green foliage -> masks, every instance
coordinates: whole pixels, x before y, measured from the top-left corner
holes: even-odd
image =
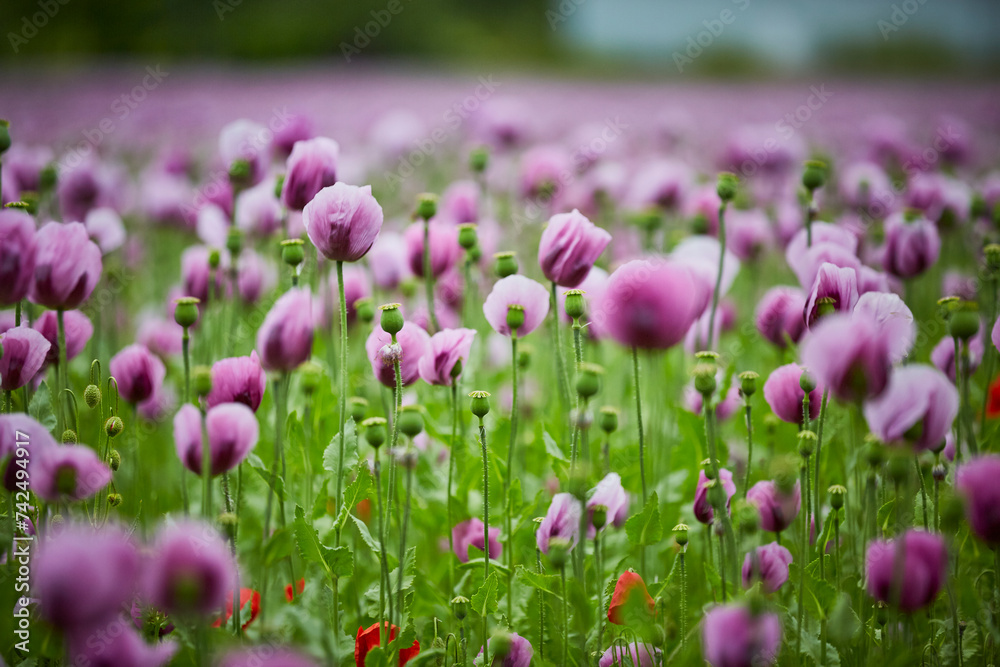
[[[626,521],[625,528],[630,542],[636,546],[647,546],[659,542],[663,534],[663,528],[661,523],[659,505],[657,494],[653,491],[641,513],[634,515]]]

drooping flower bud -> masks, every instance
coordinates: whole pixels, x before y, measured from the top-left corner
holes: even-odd
[[[99,387],[93,384],[91,384],[86,387],[84,394],[86,404],[89,408],[93,409],[100,405],[101,401],[101,393]]]
[[[110,438],[113,438],[117,436],[123,431],[124,427],[123,421],[116,415],[114,415],[105,422],[105,431]]]
[[[109,458],[108,465],[112,471],[116,471],[120,468],[121,462],[121,457],[120,452],[116,449],[112,449],[109,454]]]

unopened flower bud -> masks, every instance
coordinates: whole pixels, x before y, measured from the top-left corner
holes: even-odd
[[[244,159],[237,159],[232,162],[229,168],[228,174],[231,184],[238,189],[245,187],[250,184],[251,168],[250,163]]]
[[[286,239],[281,242],[281,258],[284,263],[294,268],[300,265],[305,260],[304,247],[304,242],[300,239]]]
[[[485,391],[474,391],[468,394],[471,399],[471,410],[474,415],[480,419],[483,419],[490,411],[489,393]]]
[[[105,431],[110,438],[113,438],[117,436],[123,431],[124,427],[123,421],[116,415],[114,415],[105,422]]]
[[[576,384],[576,388],[579,395],[584,398],[590,398],[598,393],[604,373],[604,368],[598,365],[584,362],[580,364]]]
[[[361,424],[365,430],[365,439],[372,448],[377,449],[385,443],[387,435],[387,419],[380,417],[372,417],[364,420]]]
[[[749,399],[756,391],[759,374],[753,371],[745,371],[739,374],[740,382],[740,393],[745,399]]]
[[[61,436],[61,442],[64,444],[74,444],[78,442],[77,435],[75,431],[71,429],[65,429]]]
[[[811,192],[824,186],[826,181],[827,166],[822,161],[810,160],[805,162],[802,180],[803,186]]]
[[[469,165],[471,170],[475,173],[483,173],[486,169],[488,165],[490,156],[489,149],[485,146],[479,146],[471,150],[469,157]]]
[[[218,269],[221,263],[221,251],[217,248],[210,248],[208,262],[210,269],[214,270]]]
[[[568,316],[575,320],[579,319],[585,314],[586,306],[584,296],[583,298],[584,290],[574,289],[566,292],[565,309]]]
[[[121,494],[117,493],[110,493],[107,497],[107,502],[110,507],[116,507],[122,504],[123,499]]]
[[[804,368],[799,379],[800,388],[807,394],[813,392],[816,388],[817,384],[815,378]]]
[[[235,226],[233,226],[228,229],[226,242],[226,247],[230,254],[234,257],[238,256],[241,251],[243,243],[243,230]]]
[[[944,464],[939,462],[933,466],[932,471],[932,475],[933,479],[937,482],[941,482],[945,480],[947,475],[947,470]]]
[[[194,297],[182,297],[175,300],[174,318],[177,323],[184,328],[188,328],[192,326],[197,322],[199,315],[198,305],[201,301]]]
[[[121,462],[121,457],[120,452],[116,449],[112,449],[109,453],[109,459],[108,464],[111,470],[116,471],[120,468]]]
[[[436,194],[430,193],[422,193],[417,196],[416,216],[426,221],[434,217],[437,212],[438,198]]]
[[[275,184],[274,195],[276,199],[280,200],[283,187],[286,178],[286,174],[282,173],[277,176]]]
[[[524,323],[525,318],[524,307],[518,304],[510,304],[508,307],[506,321],[508,327],[512,332],[516,332]]]
[[[93,409],[100,405],[101,401],[101,393],[100,389],[97,385],[91,384],[86,387],[84,394],[85,402],[89,408]]]
[[[460,246],[467,251],[468,251],[475,247],[478,243],[477,225],[474,223],[464,223],[459,226],[458,242]]]
[[[200,397],[208,396],[212,389],[212,378],[211,367],[203,365],[193,367],[191,375],[193,387],[196,395]]]
[[[380,318],[380,324],[382,329],[393,337],[400,332],[404,325],[404,320],[400,303],[388,303],[378,307],[381,313]]]
[[[424,420],[420,405],[405,405],[400,408],[399,413],[399,428],[402,433],[408,437],[412,438],[421,433],[424,427]]]
[[[728,172],[721,172],[718,177],[716,192],[723,203],[731,201],[736,197],[738,186],[738,178],[735,174]]]
[[[501,278],[518,273],[518,262],[515,253],[511,251],[499,252],[494,255],[495,261],[495,268],[497,275]]]
[[[601,429],[608,434],[612,433],[617,430],[619,423],[619,415],[620,411],[616,408],[612,406],[602,406],[599,411],[599,424]]]

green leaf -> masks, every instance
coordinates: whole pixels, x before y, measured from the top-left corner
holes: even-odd
[[[283,478],[279,475],[274,475],[274,482],[272,486],[272,472],[256,454],[250,453],[246,460],[254,471],[258,474],[268,487],[274,492],[278,499],[283,500],[285,499]]]
[[[847,593],[841,592],[830,614],[828,622],[828,637],[833,644],[840,646],[846,646],[857,634],[860,629],[860,620],[852,609],[850,597]]]
[[[295,541],[291,531],[286,528],[277,528],[265,545],[263,552],[264,564],[268,566],[272,565],[291,555]]]
[[[549,594],[561,600],[561,583],[558,575],[546,575],[529,570],[521,565],[515,566],[515,577],[522,583],[535,590]]]
[[[636,546],[647,546],[659,542],[662,537],[662,525],[659,510],[659,502],[657,494],[653,491],[641,513],[634,515],[626,521],[625,527],[629,541]]]
[[[47,430],[51,431],[56,428],[57,420],[54,413],[49,388],[44,380],[35,392],[30,401],[28,409],[29,415],[44,426]]]
[[[893,532],[890,530],[893,520],[895,503],[895,499],[891,499],[880,507],[877,514],[877,523],[883,532]]]
[[[510,509],[510,513],[512,517],[516,517],[520,515],[521,510],[523,506],[523,499],[520,478],[514,478],[511,482],[507,497],[508,506]]]
[[[329,578],[333,574],[327,562],[326,552],[331,550],[320,543],[317,531],[311,525],[306,523],[304,511],[301,506],[296,505],[295,512],[294,528],[297,543],[301,556],[307,561],[321,565]]]
[[[325,470],[335,476],[340,472],[339,461],[340,463],[340,434],[338,433],[331,439],[330,443],[324,451],[323,458],[323,466]],[[351,455],[357,455],[353,450],[356,437],[356,428],[353,419],[350,418],[345,421],[345,427],[346,439],[344,443],[344,451],[345,461],[350,460]]]
[[[366,498],[371,485],[372,478],[368,468],[367,464],[361,464],[357,466],[357,475],[345,491],[343,504],[340,509],[335,523],[335,528],[341,530],[346,523],[347,517],[356,505],[362,500]]]
[[[380,547],[378,542],[372,536],[367,525],[357,517],[352,514],[348,514],[349,518],[352,519],[360,534],[362,539],[369,548],[376,556],[380,556]]]
[[[376,646],[369,650],[365,659],[365,667],[388,667],[389,662],[387,652],[379,646]]]
[[[837,590],[828,582],[818,578],[819,559],[816,559],[805,567],[805,605],[812,615],[818,619],[829,618],[837,601]],[[824,563],[828,568],[831,558],[827,556]]]
[[[353,553],[346,547],[342,546],[326,550],[324,555],[329,568],[335,577],[346,577],[352,575],[354,570]]]
[[[498,607],[498,592],[499,580],[496,572],[493,571],[479,589],[473,596],[471,600],[472,609],[481,616],[486,616],[495,613]]]
[[[547,431],[543,430],[542,435],[546,452],[551,458],[564,463],[568,463],[569,460],[560,447],[553,438]]]
[[[824,665],[827,667],[840,667],[840,657],[836,648],[827,642],[826,649],[825,663],[822,659],[822,642],[810,632],[807,631],[802,633],[802,653],[811,657],[815,665]]]

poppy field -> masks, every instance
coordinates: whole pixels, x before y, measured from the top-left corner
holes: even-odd
[[[615,89],[622,112],[589,118],[608,93],[593,83],[564,94],[574,108],[554,108],[554,97],[518,100],[512,83],[481,76],[458,96],[439,81],[412,88],[416,108],[289,111],[233,102],[223,112],[202,118],[165,103],[174,74],[152,69],[135,116],[81,143],[35,90],[0,125],[0,473],[3,480],[0,561],[0,664],[29,666],[430,667],[989,665],[1000,654],[1000,140],[996,99],[980,93],[921,108],[918,93],[829,92],[821,85],[777,91],[774,106],[739,111],[739,99],[764,92]]]

